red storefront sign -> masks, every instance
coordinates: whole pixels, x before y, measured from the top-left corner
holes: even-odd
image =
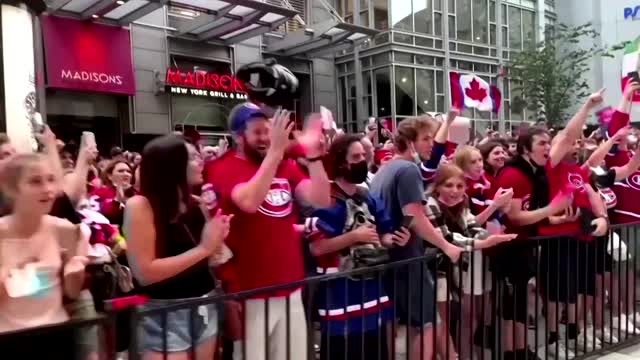
[[[241,82],[232,75],[212,73],[203,71],[184,71],[171,68],[167,69],[165,81],[166,90],[173,94],[224,98],[243,99],[247,99],[246,90]]]
[[[48,87],[78,90],[83,90],[131,95],[135,95],[135,78],[133,70],[129,30],[121,27],[103,25],[52,16],[42,16],[43,36],[45,52],[47,83]]]

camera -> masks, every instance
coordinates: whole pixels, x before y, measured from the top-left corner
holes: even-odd
[[[293,99],[297,99],[299,95],[299,82],[296,76],[287,68],[277,63],[275,59],[268,59],[262,62],[250,63],[239,68],[236,74],[236,78],[242,82],[246,89],[250,100],[259,102],[275,109],[279,107],[288,108]]]

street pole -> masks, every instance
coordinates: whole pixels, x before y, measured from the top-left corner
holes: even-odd
[[[499,72],[497,78],[497,86],[501,93],[504,89],[504,81],[508,81],[502,75],[502,69],[504,65],[503,58],[503,49],[502,26],[503,26],[502,19],[502,0],[496,0],[496,43]],[[503,135],[506,134],[505,113],[504,105],[504,101],[501,102],[498,113],[498,127],[499,133]]]
[[[359,46],[360,45],[356,44],[353,51],[355,79],[356,113],[356,119],[358,127],[358,130],[360,130],[362,122],[365,117],[362,101],[363,103],[363,90],[362,88],[363,84],[361,64],[359,60]],[[354,2],[353,3],[354,14],[353,15],[353,25],[360,25],[360,0],[350,0]],[[347,119],[352,121],[355,119]]]

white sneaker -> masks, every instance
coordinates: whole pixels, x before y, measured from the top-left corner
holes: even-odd
[[[617,316],[612,317],[612,329],[617,330],[626,335],[627,333],[631,335],[640,335],[640,330],[636,328],[632,321],[625,314],[621,314],[618,318]]]
[[[557,343],[541,345],[538,349],[538,356],[542,359],[570,360],[576,357],[575,353],[571,350],[566,348],[564,339],[559,339]]]
[[[620,341],[619,340],[613,333],[609,327],[608,327],[601,328],[597,328],[595,331],[596,337],[600,339],[603,342],[607,344],[616,344]]]

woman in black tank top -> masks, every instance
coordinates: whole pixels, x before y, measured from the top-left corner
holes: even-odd
[[[151,298],[146,307],[156,308],[191,298],[206,297],[216,289],[216,282],[209,268],[209,258],[216,252],[228,233],[232,216],[223,215],[219,212],[212,218],[207,220],[197,205],[191,199],[191,189],[202,184],[203,161],[196,149],[177,136],[171,135],[153,140],[144,148],[140,170],[140,195],[129,199],[125,212],[124,230],[128,244],[127,255],[136,279],[142,286],[142,293]],[[195,308],[186,308],[166,313],[164,320],[161,311],[143,318],[140,343],[147,359],[162,359],[164,348],[176,358],[188,358],[188,354],[194,351],[198,354],[197,358],[209,359],[213,358],[218,321],[216,303]],[[198,345],[192,350],[192,344]]]

